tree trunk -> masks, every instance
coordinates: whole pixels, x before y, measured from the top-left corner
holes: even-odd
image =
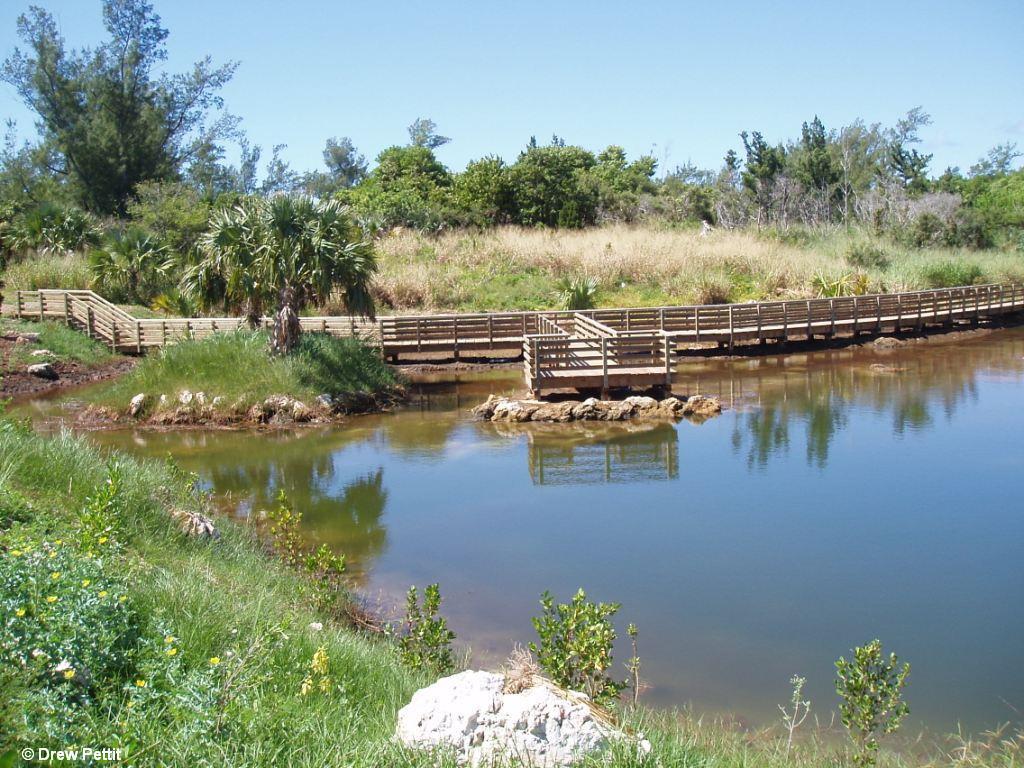
[[[255,331],[259,329],[262,318],[262,310],[259,301],[250,297],[245,303],[244,313],[247,322],[252,330]]]
[[[273,351],[278,354],[289,354],[297,345],[301,332],[301,326],[298,315],[299,297],[297,291],[290,287],[286,287],[280,291],[279,307],[275,317],[272,344]]]

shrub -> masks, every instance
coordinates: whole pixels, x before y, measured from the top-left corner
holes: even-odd
[[[562,279],[559,284],[559,302],[564,310],[571,311],[588,310],[595,307],[598,288],[597,278],[582,276]]]
[[[44,254],[66,254],[83,249],[98,242],[100,231],[92,217],[78,208],[61,206],[53,203],[43,203],[20,214],[14,218],[7,237],[11,251],[23,254],[31,250]]]
[[[530,643],[530,651],[537,655],[540,666],[558,684],[567,689],[585,692],[596,702],[606,704],[616,700],[627,683],[614,681],[607,673],[612,665],[612,651],[616,635],[611,619],[621,607],[616,603],[589,603],[583,589],[579,589],[570,603],[556,605],[550,593],[546,592],[541,596],[542,616],[531,619],[541,644]]]
[[[848,274],[837,276],[831,276],[820,272],[812,279],[811,284],[817,295],[824,298],[832,298],[844,296],[861,295],[867,293],[868,285],[868,276],[862,273]]]
[[[929,212],[925,212],[918,216],[909,227],[908,238],[913,245],[920,248],[942,244],[944,238],[945,224],[936,214]]]
[[[404,664],[412,669],[430,669],[442,674],[450,673],[454,668],[451,644],[456,635],[447,626],[446,620],[438,614],[442,600],[438,584],[431,584],[425,588],[421,606],[418,596],[417,588],[413,585],[408,589],[403,633],[399,639],[400,656]]]
[[[910,709],[901,697],[911,665],[904,663],[901,668],[894,653],[885,658],[880,640],[875,639],[866,645],[854,648],[852,662],[842,657],[835,663],[837,671],[836,690],[841,698],[840,711],[843,724],[848,729],[857,750],[854,760],[857,766],[873,766],[877,761],[878,738],[882,735],[894,732]]]
[[[858,242],[853,244],[848,248],[845,256],[847,263],[854,267],[862,269],[872,268],[882,270],[888,268],[890,264],[890,260],[884,249],[870,243]]]
[[[167,255],[166,250],[153,235],[138,227],[133,226],[123,231],[114,232],[107,236],[101,246],[90,254],[89,264],[97,289],[111,301],[147,304],[158,294],[171,287],[171,282],[163,271]]]
[[[930,264],[922,269],[922,278],[925,285],[929,288],[944,288],[976,284],[983,280],[983,271],[979,265],[961,260],[949,260]]]

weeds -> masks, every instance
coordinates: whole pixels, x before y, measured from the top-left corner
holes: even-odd
[[[797,729],[802,725],[809,715],[811,710],[811,704],[809,700],[803,700],[801,695],[806,681],[804,677],[794,676],[789,680],[793,688],[789,709],[779,704],[782,715],[783,724],[786,730],[786,754],[788,755],[792,747],[794,734]]]
[[[598,283],[595,278],[584,276],[576,276],[569,278],[563,278],[559,283],[559,302],[562,309],[569,311],[589,310],[596,306]]]
[[[411,669],[417,670],[428,669],[443,674],[450,673],[455,668],[451,645],[456,635],[447,626],[446,620],[439,615],[441,597],[438,585],[432,584],[425,587],[421,606],[416,586],[411,586],[407,592],[406,611],[402,634],[399,639],[399,652],[403,663]]]
[[[535,654],[542,669],[558,684],[565,688],[585,693],[598,703],[607,704],[614,702],[627,684],[611,679],[608,672],[612,665],[612,652],[616,634],[611,619],[621,607],[616,603],[595,603],[588,601],[584,589],[579,589],[569,604],[556,604],[548,591],[541,596],[542,616],[531,619],[541,644],[530,643],[529,649]]]

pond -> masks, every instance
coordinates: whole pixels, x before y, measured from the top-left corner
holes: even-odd
[[[521,385],[517,372],[464,375],[454,383],[420,382],[413,404],[393,414],[355,418],[341,427],[279,432],[93,432],[98,443],[149,456],[170,455],[201,478],[232,513],[243,517],[270,505],[281,488],[301,511],[307,536],[345,554],[364,593],[388,606],[398,605],[408,585],[439,582],[450,622],[479,665],[498,665],[514,645],[535,639],[530,622],[544,589],[565,600],[580,586],[594,599],[621,602],[620,639],[627,621],[639,625],[647,703],[729,714],[755,725],[776,719],[794,673],[808,677],[807,692],[826,723],[835,704],[833,660],[876,636],[913,665],[908,693],[914,724],[933,730],[978,729],[1020,719],[1024,708],[1024,443],[1024,328],[951,343],[924,344],[883,352],[857,348],[735,360],[687,361],[677,391],[719,395],[730,409],[705,424],[589,425],[496,425],[473,422],[466,411],[492,392],[513,391]],[[625,677],[626,641],[619,639],[616,674]]]

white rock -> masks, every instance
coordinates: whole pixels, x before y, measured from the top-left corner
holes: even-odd
[[[51,380],[55,380],[59,378],[57,371],[53,367],[50,363],[40,363],[27,366],[27,372],[31,375],[41,378]]]
[[[315,631],[313,632],[318,632],[323,630],[323,624],[320,622],[311,622],[308,626],[310,630]]]
[[[196,403],[200,406],[205,406],[207,401],[207,397],[205,393],[201,391],[194,394],[194,398]]]
[[[53,352],[47,349],[38,349],[40,350],[35,350],[30,353],[30,356],[39,358],[40,357],[53,357],[55,356]]]
[[[145,405],[147,399],[145,393],[140,393],[131,398],[129,409],[129,415],[135,417],[140,413]]]
[[[181,405],[186,406],[190,405],[193,401],[195,396],[190,390],[184,390],[178,393],[178,401]]]
[[[510,399],[503,399],[494,406],[492,419],[497,420],[505,420],[512,421],[517,420],[516,415],[524,410],[522,405],[518,402]]]
[[[325,409],[332,409],[334,404],[333,397],[329,394],[324,394],[318,395],[315,401],[317,405]]]
[[[623,736],[596,718],[584,695],[564,692],[544,682],[518,693],[503,693],[504,678],[500,674],[478,671],[467,671],[444,678],[414,694],[411,702],[398,713],[397,737],[405,745],[418,748],[451,750],[460,765],[485,766],[513,755],[522,764],[542,768],[571,765],[578,759],[604,748],[610,740]]]
[[[221,396],[216,396],[212,399],[211,404],[213,408],[219,408],[224,402],[224,398]]]
[[[166,394],[161,394],[158,403],[159,407],[164,408],[168,405],[169,401]]]

